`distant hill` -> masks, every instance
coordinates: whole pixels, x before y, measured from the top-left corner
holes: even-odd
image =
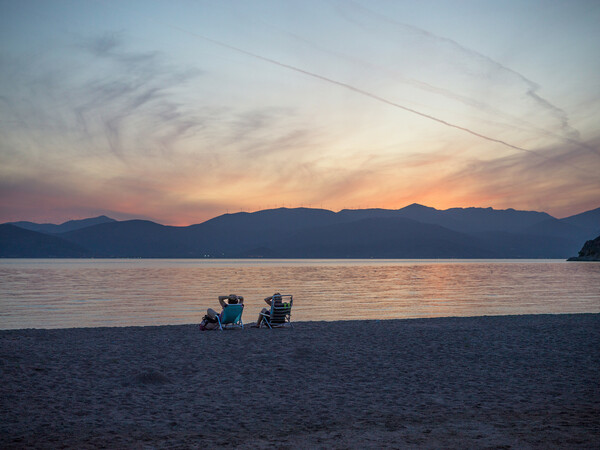
[[[291,209],[285,208],[280,208],[249,213],[244,212],[222,215],[200,224],[190,226],[182,230],[187,242],[195,248],[197,252],[214,256],[227,256],[231,257],[246,254],[248,250],[263,246],[270,246],[272,242],[285,238],[298,231],[331,224],[338,223],[342,220],[332,211],[320,209],[298,208]]]
[[[546,213],[526,211],[517,211],[513,209],[501,210],[495,210],[491,208],[453,208],[445,210],[441,210],[417,204],[413,204],[393,212],[394,216],[412,219],[420,222],[438,225],[460,232],[476,232],[493,231],[514,232],[545,220],[553,218]]]
[[[597,209],[592,210],[568,217],[560,219],[561,222],[583,229],[589,232],[591,236],[596,236],[600,234],[600,208],[595,208]]]
[[[5,258],[76,258],[93,256],[92,252],[78,245],[55,236],[45,234],[20,228],[10,224],[2,224],[0,227],[0,257]]]
[[[466,235],[449,230],[439,226],[421,223],[410,219],[400,218],[369,218],[360,220],[329,225],[301,230],[277,241],[273,241],[262,248],[268,250],[265,256],[300,258],[492,258],[498,255],[487,249],[485,243],[479,242]],[[247,255],[256,255],[260,253],[260,249],[252,249]]]
[[[578,256],[569,258],[568,261],[596,261],[600,262],[600,235],[594,239],[587,241],[579,252]]]
[[[566,258],[577,253],[582,243],[592,237],[590,229],[600,228],[599,209],[560,220],[545,213],[531,211],[499,210],[488,208],[455,208],[444,210],[414,204],[398,210],[373,209],[332,211],[306,208],[283,208],[246,213],[225,214],[202,223],[184,227],[166,226],[143,220],[116,221],[105,216],[53,226],[65,230],[60,232],[44,223],[39,237],[8,237],[14,230],[3,230],[1,255],[32,254],[36,245],[46,249],[38,251],[38,255],[75,255],[99,257],[191,258],[214,257],[315,258]],[[59,238],[51,248],[47,237]]]
[[[115,222],[115,220],[103,215],[97,217],[79,220],[70,220],[59,225],[47,223],[40,224],[24,221],[9,223],[11,224],[24,229],[50,234],[55,234],[62,233],[79,229],[102,223],[106,223]]]
[[[196,253],[189,254],[186,242],[177,235],[178,227],[171,227],[144,220],[125,221],[104,223],[59,234],[61,238],[88,249],[96,257],[132,257],[155,258],[199,257]]]

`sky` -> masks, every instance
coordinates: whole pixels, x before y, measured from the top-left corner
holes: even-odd
[[[141,218],[175,226],[199,223],[221,214],[284,207],[399,209],[415,202],[440,209],[471,206],[543,211],[559,218],[600,207],[600,1],[321,0],[242,1],[162,0],[0,0],[0,222],[23,220],[57,223],[104,214],[119,220]]]

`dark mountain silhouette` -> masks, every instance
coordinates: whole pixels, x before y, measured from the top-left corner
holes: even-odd
[[[513,209],[501,210],[495,210],[491,208],[454,208],[446,210],[441,210],[417,204],[413,204],[398,210],[371,209],[363,210],[343,210],[336,214],[348,220],[355,220],[369,218],[387,218],[398,217],[411,219],[424,223],[438,225],[451,230],[462,232],[483,232],[488,231],[513,232],[524,229],[537,223],[554,218],[546,213],[527,211],[518,211]]]
[[[446,210],[438,210],[414,204],[398,211],[404,216],[425,223],[436,224],[459,232],[484,232],[489,231],[514,232],[553,217],[545,213],[526,211],[517,211],[513,209],[501,210],[495,210],[491,208],[453,208]]]
[[[209,220],[199,225],[192,225],[192,227],[217,227],[230,230],[241,228],[253,231],[272,230],[277,232],[282,229],[289,231],[301,230],[302,229],[345,221],[344,219],[340,219],[336,213],[328,210],[304,208],[277,208],[279,209],[264,210],[251,213],[242,212],[231,214],[226,214]]]
[[[484,243],[475,242],[468,236],[435,225],[425,224],[410,219],[400,218],[370,218],[302,230],[274,243],[267,247],[263,247],[262,251],[267,250],[265,256],[300,258],[491,258],[497,255],[487,249]],[[252,249],[247,256],[260,254],[261,249]]]
[[[331,211],[320,209],[299,208],[291,209],[284,208],[247,213],[224,214],[202,223],[185,227],[164,226],[150,221],[136,220],[118,222],[104,216],[75,223],[76,229],[51,235],[74,245],[70,251],[78,249],[82,256],[107,257],[152,257],[175,258],[229,257],[354,258],[565,258],[576,253],[582,242],[590,238],[590,230],[600,227],[597,220],[600,209],[559,220],[545,213],[513,210],[494,210],[490,208],[455,208],[444,210],[414,204],[398,210],[375,209]],[[18,253],[19,244],[10,243],[11,255]],[[23,247],[23,253],[31,252],[31,243]],[[10,241],[5,238],[3,246]]]
[[[298,208],[292,209],[280,208],[271,210],[265,210],[252,213],[243,212],[219,216],[200,224],[190,226],[181,233],[186,237],[186,242],[198,252],[215,256],[238,256],[250,249],[264,246],[273,241],[284,238],[292,233],[303,229],[321,226],[341,222],[335,212],[319,209]]]
[[[576,240],[581,235],[587,235],[587,231],[578,227],[554,218],[550,218],[536,223],[532,225],[526,226],[520,229],[523,233],[535,235],[554,236],[558,237],[571,236]]]
[[[595,208],[597,209],[592,210],[568,217],[559,220],[562,222],[568,224],[587,231],[591,236],[597,236],[600,232],[600,208]]]
[[[189,254],[186,244],[178,235],[180,228],[161,225],[150,221],[140,220],[104,223],[60,234],[61,238],[87,248],[97,257],[149,257],[167,258],[199,256],[195,254]]]
[[[455,220],[461,225],[461,229],[465,231],[502,231],[513,232],[523,229],[547,219],[553,218],[546,213],[527,211],[517,211],[513,209],[501,210],[495,210],[491,208],[454,208],[444,211],[444,216]]]
[[[579,252],[578,256],[569,258],[568,261],[600,261],[600,235],[594,239],[587,241]]]
[[[573,248],[577,248],[578,245],[574,239],[552,236],[538,234],[512,233],[500,231],[474,232],[469,235],[486,243],[486,248],[493,252],[501,258],[539,258],[560,259],[565,258],[565,255],[573,254]]]
[[[103,215],[97,217],[79,220],[70,220],[59,225],[47,223],[41,224],[26,221],[12,222],[11,224],[27,230],[50,234],[56,234],[71,231],[102,223],[116,222],[115,220]]]
[[[24,229],[10,224],[2,224],[0,227],[0,257],[7,258],[71,258],[89,257],[93,254],[88,250],[78,245],[58,237]]]

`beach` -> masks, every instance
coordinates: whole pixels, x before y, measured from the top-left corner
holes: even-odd
[[[0,447],[5,449],[28,448],[204,448],[209,447],[270,448],[600,448],[600,314],[565,314],[369,321],[295,322],[293,329],[253,329],[200,332],[196,324],[177,326],[8,330],[0,331]]]

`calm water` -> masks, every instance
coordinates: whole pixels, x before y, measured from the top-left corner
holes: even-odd
[[[244,322],[253,321],[264,304],[263,298],[277,291],[294,294],[293,320],[341,320],[520,314],[600,312],[600,264],[568,262],[555,260],[516,261],[462,260],[151,260],[0,260],[0,329],[146,325],[198,323],[208,306],[218,309],[217,296],[232,293],[244,295],[246,302]]]

